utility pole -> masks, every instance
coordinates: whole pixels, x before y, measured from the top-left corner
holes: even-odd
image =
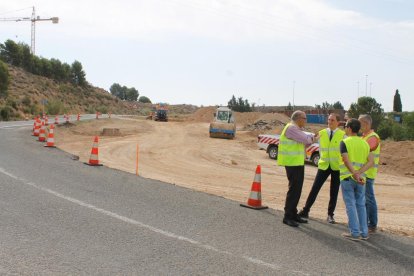
[[[295,81],[293,81],[293,110],[295,110],[295,101],[294,103],[295,95]]]
[[[52,21],[53,24],[57,24],[59,22],[59,18],[58,17],[44,18],[40,18],[38,15],[36,18],[35,12],[35,8],[33,5],[32,10],[32,15],[29,19],[29,17],[11,18],[0,18],[0,21],[13,21],[17,22],[22,21],[31,21],[31,54],[35,55],[35,36],[36,22],[39,21]]]

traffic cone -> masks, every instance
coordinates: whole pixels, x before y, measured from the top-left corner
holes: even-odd
[[[80,121],[80,113],[78,113],[77,116],[77,121]]]
[[[40,119],[36,119],[35,122],[35,126],[34,130],[33,135],[34,136],[38,137],[39,136],[40,128],[41,122],[40,124]]]
[[[48,121],[48,117],[46,114],[45,119],[45,126],[48,126],[49,125]]]
[[[99,112],[96,112],[96,119],[99,119]]]
[[[39,136],[38,141],[40,142],[44,142],[46,141],[46,137],[45,126],[44,121],[42,121],[39,133]]]
[[[98,136],[95,136],[93,146],[91,152],[90,158],[88,163],[85,162],[85,164],[92,166],[102,166],[102,164],[99,164],[98,153]]]
[[[59,124],[59,117],[57,114],[55,117],[55,125]]]
[[[266,206],[262,206],[261,193],[261,166],[257,164],[254,180],[252,184],[251,192],[249,198],[247,202],[247,204],[240,204],[240,206],[249,208],[257,210],[265,209],[269,208]]]
[[[49,132],[46,145],[43,147],[51,147],[55,148],[54,141],[54,125],[52,124],[51,123]]]

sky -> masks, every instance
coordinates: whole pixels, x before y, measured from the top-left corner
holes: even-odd
[[[392,111],[395,91],[399,90],[404,111],[414,111],[414,0],[190,0],[59,0],[16,0],[12,1],[0,0],[0,44],[9,39],[31,45],[31,25],[29,21],[1,21],[2,18],[31,17],[33,5],[37,16],[44,18],[59,17],[59,24],[54,24],[50,21],[37,21],[36,26],[36,55],[48,58],[55,58],[70,64],[77,59],[82,63],[88,83],[108,90],[113,83],[136,88],[141,96],[147,96],[154,102],[166,102],[170,104],[191,104],[200,106],[217,105],[226,105],[233,95],[260,106],[301,105],[313,106],[327,102],[333,104],[339,100],[346,109],[361,96],[373,96],[386,111]]]

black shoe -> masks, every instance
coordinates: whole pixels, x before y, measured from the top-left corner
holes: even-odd
[[[307,220],[303,218],[298,215],[294,220],[295,222],[302,223],[308,223],[308,220]]]
[[[309,218],[309,214],[303,210],[301,210],[298,214],[299,217],[307,219]]]
[[[332,215],[328,215],[327,220],[327,222],[331,224],[335,224],[336,222],[333,215],[331,216]]]
[[[294,227],[298,227],[299,225],[298,223],[293,220],[289,219],[283,219],[283,223],[289,226]]]

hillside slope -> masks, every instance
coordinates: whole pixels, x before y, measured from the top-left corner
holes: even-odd
[[[9,71],[9,84],[8,93],[9,95],[7,99],[0,99],[0,107],[11,106],[11,119],[15,119],[30,118],[44,110],[47,112],[52,105],[60,107],[59,113],[94,113],[98,111],[105,113],[109,112],[123,114],[135,114],[139,113],[136,105],[119,100],[103,89],[91,86],[83,87],[76,86],[69,83],[58,82],[47,78],[29,73],[20,68],[8,65]]]

